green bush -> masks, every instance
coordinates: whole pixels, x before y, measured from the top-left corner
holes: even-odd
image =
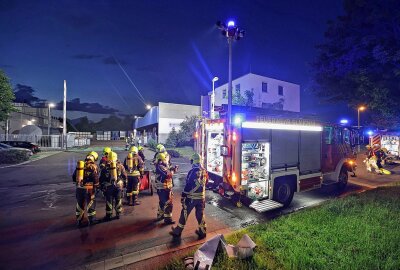
[[[0,151],[0,164],[14,164],[23,162],[28,160],[29,159],[29,155],[25,152],[23,151],[14,150],[10,151]]]
[[[181,156],[179,152],[175,150],[171,149],[167,149],[168,154],[172,157],[175,158],[179,158]]]
[[[151,139],[149,139],[147,143],[147,145],[151,150],[156,151],[157,142],[155,140]]]

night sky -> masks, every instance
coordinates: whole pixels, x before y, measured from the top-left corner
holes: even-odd
[[[38,97],[58,102],[62,99],[64,78],[68,85],[68,99],[80,98],[82,102],[97,102],[130,114],[145,113],[144,105],[137,96],[136,91],[115,61],[117,59],[140,91],[147,103],[154,104],[159,101],[200,105],[200,96],[211,90],[211,80],[215,75],[220,78],[216,85],[226,83],[228,78],[228,48],[226,40],[215,26],[217,20],[235,19],[238,25],[246,31],[246,36],[233,46],[233,79],[250,72],[299,84],[302,92],[302,111],[309,113],[330,111],[334,107],[325,105],[313,106],[317,101],[308,90],[311,83],[309,64],[316,55],[315,45],[322,42],[328,19],[334,19],[343,12],[341,1],[306,0],[302,1],[103,1],[12,1],[0,0],[0,66],[11,79],[13,85],[20,84],[33,86]],[[343,115],[337,113],[331,115],[333,121]]]

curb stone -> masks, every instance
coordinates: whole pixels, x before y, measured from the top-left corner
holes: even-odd
[[[168,254],[202,244],[206,241],[206,239],[193,241],[189,243],[185,240],[192,237],[182,238],[182,246],[173,247],[169,247],[169,243],[160,245],[130,253],[112,258],[96,262],[90,263],[85,265],[85,269],[96,270],[100,269],[105,270],[114,269],[120,267],[125,266],[156,257],[159,256]],[[225,234],[233,231],[229,229],[222,229],[209,233],[210,238],[214,237],[217,234]]]

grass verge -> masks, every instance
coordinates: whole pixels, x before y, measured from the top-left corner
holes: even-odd
[[[243,234],[247,233],[258,245],[254,256],[248,260],[229,259],[223,254],[218,255],[212,269],[400,269],[400,185],[395,186],[379,188],[344,198],[330,201],[318,207],[308,209],[282,217],[267,223],[255,225],[236,232],[226,237],[229,243],[236,244]],[[173,269],[184,269],[183,264],[175,261]]]
[[[181,157],[185,157],[189,159],[191,158],[191,156],[196,152],[193,149],[193,147],[187,146],[186,147],[182,147],[168,148],[167,151],[169,151],[171,149],[176,151],[179,152],[179,153]]]

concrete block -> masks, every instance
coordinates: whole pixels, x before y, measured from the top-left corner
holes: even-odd
[[[142,260],[148,259],[154,257],[156,257],[157,256],[157,252],[155,248],[147,248],[149,249],[145,249],[140,251],[140,255]]]
[[[115,268],[124,266],[123,257],[121,256],[119,256],[114,258],[106,260],[105,261],[105,270],[113,269]]]
[[[127,265],[135,263],[141,260],[140,251],[135,252],[131,253],[124,255],[123,254],[123,259],[124,265]]]
[[[104,270],[105,268],[105,261],[103,260],[95,263],[93,263],[91,264],[86,266],[86,269],[91,270]]]

